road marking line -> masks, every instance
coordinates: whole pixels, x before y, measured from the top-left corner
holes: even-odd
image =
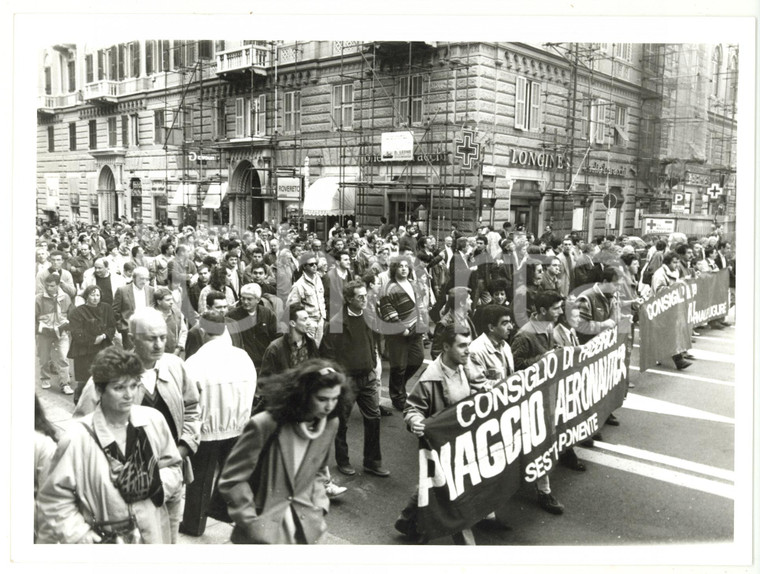
[[[634,393],[629,393],[622,407],[629,409],[689,418],[729,424],[735,424],[735,419],[670,402],[648,397]]]
[[[644,373],[651,374],[665,375],[676,378],[681,378],[694,381],[705,382],[725,386],[735,386],[735,382],[731,381],[724,381],[697,376],[684,374],[673,372],[663,371],[656,369],[649,369]],[[639,367],[637,366],[631,365],[629,369],[639,371]]]
[[[727,481],[734,482],[734,471],[724,469],[710,466],[699,463],[662,454],[636,448],[625,445],[608,443],[601,441],[594,441],[594,447],[629,456],[636,457],[651,462],[658,463],[710,476]]]
[[[688,351],[699,360],[703,360],[715,362],[722,362],[732,364],[736,362],[734,354],[722,353],[715,352],[694,348],[692,348]],[[634,344],[633,348],[640,348],[639,344]]]
[[[584,448],[577,448],[576,452],[581,459],[626,472],[683,487],[734,500],[734,485],[694,476],[649,464],[622,458],[593,450]]]
[[[719,337],[704,335],[700,335],[696,337],[696,341],[702,340],[722,342],[734,342],[734,337]]]

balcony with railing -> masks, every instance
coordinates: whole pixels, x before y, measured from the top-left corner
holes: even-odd
[[[48,115],[55,115],[55,103],[56,97],[49,95],[38,95],[37,109],[39,114]]]
[[[92,102],[115,103],[119,94],[118,87],[119,82],[111,80],[102,80],[85,85],[84,96],[85,101]]]
[[[223,76],[233,74],[238,74],[250,72],[266,75],[267,68],[270,64],[270,53],[268,47],[249,44],[235,49],[227,50],[216,53],[216,74]]]
[[[38,103],[37,108],[39,113],[46,114],[53,114],[57,108],[63,108],[73,106],[81,103],[82,99],[81,92],[79,91],[70,93],[57,95],[40,95],[38,98]]]

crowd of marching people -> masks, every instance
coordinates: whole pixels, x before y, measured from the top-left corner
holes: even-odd
[[[208,517],[234,524],[233,543],[314,543],[325,533],[329,500],[346,492],[331,476],[330,467],[349,477],[357,472],[348,455],[348,424],[355,404],[363,419],[363,472],[383,479],[391,474],[382,457],[381,419],[394,411],[379,403],[383,368],[386,364],[390,407],[402,413],[409,432],[423,438],[426,418],[480,390],[488,390],[557,347],[581,345],[622,321],[635,326],[640,305],[657,291],[685,278],[728,268],[733,282],[735,262],[732,248],[718,229],[702,239],[675,234],[653,239],[645,251],[626,236],[601,236],[589,242],[576,232],[557,238],[548,225],[541,237],[507,222],[498,231],[484,224],[470,237],[454,226],[441,241],[412,220],[396,227],[382,218],[378,226],[365,229],[349,220],[330,228],[326,242],[297,226],[260,224],[247,229],[135,224],[125,220],[100,224],[37,224],[35,324],[40,392],[61,392],[75,401],[74,422],[62,436],[47,419],[37,396],[35,400],[35,540],[40,543],[175,543],[179,533],[202,536]],[[417,543],[427,541],[416,520],[415,495],[396,521],[395,529]],[[537,504],[548,513],[563,514],[564,508],[552,493],[548,474],[536,481]],[[560,456],[560,463],[581,473],[586,468],[570,447]],[[695,358],[684,348],[672,358],[677,369],[687,369]],[[705,328],[724,329],[726,322],[717,320],[693,328],[695,337]],[[454,535],[455,543],[474,544],[471,530]],[[620,425],[613,413],[605,424]]]

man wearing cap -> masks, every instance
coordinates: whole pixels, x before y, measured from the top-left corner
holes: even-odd
[[[60,275],[56,273],[50,273],[44,279],[43,287],[44,291],[35,297],[35,319],[37,339],[37,351],[40,363],[40,384],[43,389],[51,388],[50,379],[56,372],[59,377],[60,390],[65,394],[70,395],[74,393],[69,384],[70,379],[69,364],[67,357],[70,343],[68,313],[71,307],[71,298],[59,288],[61,282]]]
[[[307,254],[301,258],[302,275],[293,285],[287,298],[286,305],[297,303],[301,304],[307,312],[315,327],[314,339],[316,344],[320,346],[324,330],[324,325],[326,314],[323,283],[317,273],[317,258],[312,254]]]

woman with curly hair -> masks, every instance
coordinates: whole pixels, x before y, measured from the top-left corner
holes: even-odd
[[[49,475],[42,485],[37,497],[38,516],[43,524],[38,542],[79,543],[145,543],[168,544],[172,539],[172,527],[165,501],[175,498],[183,486],[182,461],[167,423],[157,409],[135,405],[134,400],[144,368],[135,353],[112,346],[98,353],[92,364],[92,377],[99,401],[94,411],[73,423],[58,444]]]
[[[230,541],[237,544],[305,544],[318,542],[326,530],[325,516],[330,508],[325,488],[325,471],[331,446],[336,436],[338,425],[336,407],[340,395],[345,393],[345,377],[332,362],[319,359],[311,359],[294,368],[272,378],[262,385],[266,410],[255,415],[250,419],[227,460],[219,480],[218,487],[228,506],[229,514],[235,524]]]

